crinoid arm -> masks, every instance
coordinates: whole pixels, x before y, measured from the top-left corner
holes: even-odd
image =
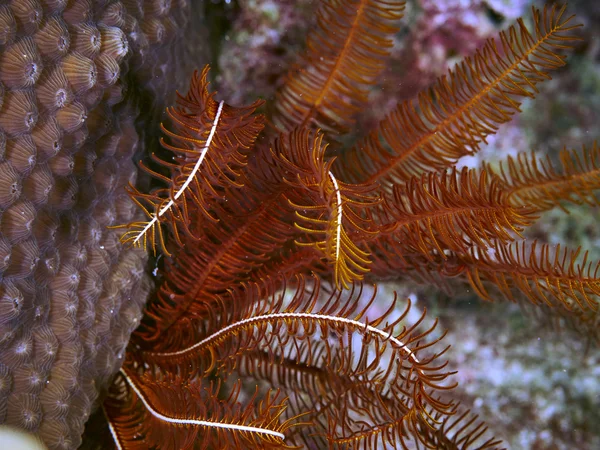
[[[172,144],[161,138],[161,145],[172,154],[172,158],[166,161],[152,154],[152,160],[160,169],[154,170],[140,162],[140,168],[168,186],[154,190],[152,194],[140,194],[133,186],[129,190],[130,196],[149,218],[143,226],[138,222],[114,227],[128,229],[121,237],[122,243],[129,243],[135,246],[148,245],[155,251],[157,242],[161,243],[161,250],[170,256],[165,243],[162,227],[166,225],[178,244],[182,245],[181,234],[194,237],[198,234],[192,229],[199,226],[192,217],[192,210],[202,211],[207,219],[214,219],[211,214],[211,200],[221,195],[220,190],[226,186],[239,185],[236,180],[240,176],[239,169],[245,165],[247,156],[263,126],[263,116],[253,114],[259,102],[244,108],[236,108],[214,100],[214,93],[209,93],[208,69],[207,65],[201,74],[195,72],[187,96],[178,95],[178,106],[166,109],[176,131],[171,131],[162,124],[161,128]],[[160,170],[168,172],[169,176],[164,176]]]
[[[509,242],[522,237],[521,232],[537,218],[535,208],[513,204],[499,179],[489,172],[464,168],[460,170],[453,168],[448,171],[424,174],[420,177],[414,176],[408,182],[395,185],[391,193],[384,196],[385,201],[373,210],[374,220],[379,226],[379,235],[365,244],[378,259],[391,252],[396,254],[397,270],[401,269],[400,264],[410,264],[409,260],[418,255],[425,259],[445,258],[446,252],[467,252],[474,247],[486,250],[499,242]],[[373,268],[375,275],[385,277],[392,275],[377,262]]]
[[[391,50],[393,37],[399,30],[399,21],[403,16],[405,0],[327,0],[322,2],[317,12],[317,24],[307,43],[307,49],[300,62],[289,71],[283,90],[277,95],[274,122],[279,132],[290,132],[297,127],[313,126],[321,129],[330,136],[347,132],[353,122],[353,117],[363,105],[367,104],[368,88],[374,84],[385,67],[385,61]]]
[[[397,182],[405,181],[426,171],[436,171],[453,165],[460,157],[477,152],[490,134],[495,134],[499,125],[508,121],[520,110],[521,100],[536,96],[540,83],[551,78],[549,72],[565,65],[566,58],[561,52],[572,47],[579,39],[575,31],[582,25],[573,24],[573,17],[565,14],[565,7],[546,6],[543,11],[533,8],[533,32],[529,31],[522,20],[499,35],[499,40],[490,40],[472,57],[468,57],[446,76],[442,76],[430,90],[420,94],[416,103],[409,101],[404,102],[383,119],[377,128],[342,156],[333,170],[339,178],[353,182],[379,182],[384,189]]]
[[[587,251],[581,255],[581,249],[570,250],[559,245],[554,248],[547,244],[529,243],[523,241],[510,244],[497,244],[492,251],[483,253],[475,251],[459,257],[460,263],[464,265],[469,282],[480,296],[486,299],[491,299],[489,291],[485,287],[486,282],[492,284],[509,300],[515,301],[515,295],[523,295],[535,304],[545,304],[552,307],[560,306],[568,310],[595,311],[599,310],[600,284],[600,262],[590,261]]]
[[[451,373],[440,359],[447,348],[436,346],[444,334],[435,332],[436,323],[423,326],[424,314],[415,324],[406,324],[410,301],[402,313],[395,311],[396,298],[382,315],[370,313],[377,292],[366,296],[361,285],[355,285],[348,291],[335,289],[330,292],[315,278],[298,277],[287,286],[292,294],[270,292],[265,296],[265,287],[250,285],[230,299],[224,298],[211,314],[212,320],[206,328],[215,331],[189,347],[169,352],[142,351],[135,363],[147,367],[146,371],[175,373],[185,379],[203,379],[211,375],[221,379],[232,377],[273,377],[274,385],[285,393],[293,404],[281,417],[286,420],[305,414],[301,419],[304,425],[327,440],[341,444],[350,437],[355,444],[384,443],[393,435],[401,441],[420,438],[415,434],[419,427],[436,427],[440,421],[432,418],[454,414],[454,404],[439,397],[454,385],[446,380]],[[381,410],[377,398],[386,406]],[[256,372],[249,368],[262,365]],[[297,444],[297,435],[290,443]]]
[[[588,149],[584,146],[581,151],[563,149],[559,155],[560,165],[553,164],[549,157],[541,158],[532,153],[521,153],[514,158],[510,157],[495,170],[487,167],[501,179],[503,187],[513,204],[530,205],[540,212],[558,207],[568,212],[568,203],[585,204],[592,206],[600,205],[600,199],[597,194],[600,189],[600,149],[597,143],[593,143]]]
[[[374,195],[372,186],[362,185],[350,185],[337,180],[330,169],[332,162],[325,159],[326,146],[323,142],[323,135],[305,128],[295,130],[287,136],[282,136],[272,148],[282,168],[284,180],[292,188],[287,196],[287,200],[292,207],[296,218],[295,226],[303,235],[296,240],[296,245],[313,247],[333,266],[334,278],[337,287],[348,287],[351,282],[362,279],[363,273],[368,272],[369,260],[367,252],[354,243],[362,237],[375,235],[377,231],[370,229],[371,223],[360,212],[380,202],[378,196]]]
[[[291,448],[284,443],[285,433],[293,424],[294,420],[281,421],[280,417],[285,409],[286,400],[279,392],[267,392],[262,400],[258,400],[258,392],[243,406],[238,400],[241,390],[241,382],[235,383],[225,399],[221,398],[224,390],[220,382],[203,384],[199,381],[189,381],[167,373],[155,376],[147,373],[139,375],[133,369],[121,369],[110,396],[104,407],[113,439],[119,449],[141,449],[156,448],[177,450],[197,448],[196,441],[200,432],[204,448],[219,447],[246,449],[263,448]]]

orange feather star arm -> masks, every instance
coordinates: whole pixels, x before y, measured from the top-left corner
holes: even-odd
[[[161,129],[175,144],[170,144],[161,138],[161,145],[173,154],[172,162],[151,155],[155,163],[170,173],[167,177],[143,164],[139,166],[154,177],[167,183],[167,187],[156,189],[150,194],[141,193],[131,185],[127,192],[148,218],[146,222],[137,221],[132,223],[113,227],[127,229],[120,241],[139,247],[149,245],[155,253],[158,242],[164,255],[170,256],[162,226],[166,224],[178,245],[182,245],[182,233],[194,238],[194,233],[191,229],[192,221],[190,210],[194,208],[205,213],[206,217],[215,220],[210,213],[210,199],[219,195],[216,191],[225,186],[236,185],[236,179],[239,175],[238,170],[245,165],[247,155],[262,128],[262,116],[252,115],[260,102],[244,108],[235,108],[213,99],[214,93],[208,92],[208,65],[200,74],[194,73],[189,93],[184,97],[178,94],[178,107],[167,109],[167,113],[172,120],[176,131],[170,131],[161,124]]]
[[[273,120],[278,131],[290,132],[297,127],[306,127],[312,124],[328,133],[339,134],[347,132],[353,121],[353,115],[367,102],[368,88],[373,85],[385,66],[385,61],[392,46],[392,38],[399,29],[398,22],[403,16],[406,1],[394,0],[330,0],[322,2],[317,12],[317,26],[308,39],[306,52],[301,63],[291,69],[286,79],[286,83],[276,100],[276,107]]]
[[[549,71],[564,66],[566,57],[558,52],[572,47],[579,38],[573,33],[581,25],[571,25],[573,16],[565,17],[565,7],[545,7],[542,13],[533,7],[534,30],[533,35],[521,20],[508,30],[500,33],[500,43],[492,39],[471,58],[467,58],[446,76],[442,76],[431,90],[420,94],[416,105],[411,101],[404,102],[384,118],[377,128],[342,156],[333,172],[342,179],[353,182],[379,182],[385,190],[393,183],[406,180],[425,171],[435,171],[453,165],[460,157],[478,151],[487,136],[496,132],[499,125],[508,121],[519,111],[521,98],[533,98],[538,93],[537,84],[550,78]]]

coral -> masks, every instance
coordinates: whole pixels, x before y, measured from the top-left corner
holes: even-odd
[[[0,385],[0,423],[20,427],[39,435],[49,448],[75,448],[80,445],[83,427],[103,390],[120,366],[130,333],[137,327],[151,282],[145,272],[147,256],[143,251],[122,249],[116,232],[105,227],[135,218],[136,213],[122,188],[137,179],[132,157],[140,150],[145,138],[136,128],[136,120],[152,120],[139,112],[143,92],[152,92],[160,98],[163,83],[173,87],[185,69],[165,73],[168,51],[160,50],[179,39],[189,20],[190,4],[184,0],[161,2],[86,0],[14,0],[0,7],[0,366],[3,381]]]

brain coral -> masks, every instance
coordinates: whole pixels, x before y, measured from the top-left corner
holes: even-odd
[[[139,92],[146,91],[161,99],[161,80],[176,76],[168,74],[164,60],[170,44],[187,22],[190,7],[187,0],[94,0],[13,0],[0,7],[0,424],[12,425],[40,435],[49,448],[74,448],[80,445],[83,428],[99,395],[120,365],[123,351],[141,316],[141,309],[152,284],[145,274],[146,253],[121,249],[116,232],[105,227],[131,221],[135,210],[122,187],[135,180],[136,172],[132,158],[145,138],[136,129],[136,120],[142,120]]]

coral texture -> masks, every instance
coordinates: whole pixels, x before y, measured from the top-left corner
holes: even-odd
[[[146,253],[122,248],[115,231],[106,227],[134,219],[135,209],[122,188],[136,179],[136,171],[132,158],[142,142],[134,124],[141,108],[136,93],[144,89],[156,93],[160,84],[155,81],[160,71],[168,79],[159,48],[168,46],[187,22],[188,1],[14,0],[0,7],[0,423],[18,427],[40,435],[49,448],[74,448],[80,445],[83,427],[103,390],[119,366],[131,332],[137,327],[151,282],[145,273]]]

